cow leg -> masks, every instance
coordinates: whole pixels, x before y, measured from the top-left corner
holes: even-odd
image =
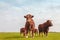
[[[48,29],[46,32],[46,37],[48,34]]]
[[[43,36],[43,31],[42,33],[42,38]]]
[[[32,29],[30,32],[30,36],[32,37],[33,33],[32,34]]]
[[[26,30],[25,35],[26,38],[28,38],[28,30]]]
[[[44,35],[47,36],[47,32],[45,31],[44,30]]]
[[[32,29],[32,36],[34,39],[34,31]]]
[[[46,37],[48,34],[49,28],[47,28],[46,33]]]
[[[40,37],[40,33],[41,33],[39,30],[39,35]]]
[[[30,36],[32,36],[32,31],[30,31]]]
[[[44,31],[44,35],[46,36],[46,31]]]
[[[44,35],[47,36],[48,34],[48,30],[46,30],[45,32],[44,30]]]
[[[37,36],[37,32],[35,32],[35,36]]]
[[[23,34],[25,37],[26,35],[26,29]]]
[[[44,34],[45,36],[45,32],[44,30]]]

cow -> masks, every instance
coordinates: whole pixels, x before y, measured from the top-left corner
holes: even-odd
[[[49,27],[51,27],[53,25],[51,21],[52,20],[48,20],[42,24],[39,24],[38,27],[39,35],[41,34],[39,33],[44,33],[45,37],[46,36],[48,35]],[[43,35],[42,34],[42,36],[43,36]]]
[[[30,30],[32,37],[34,37],[34,32],[35,24],[33,19],[32,19],[34,16],[30,14],[28,14],[23,17],[26,18],[25,29],[26,27],[26,38],[28,38],[28,35],[27,35]]]
[[[25,36],[26,30],[24,27],[22,28],[20,28],[20,36],[22,33],[24,37]]]

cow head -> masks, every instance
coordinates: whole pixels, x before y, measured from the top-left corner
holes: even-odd
[[[49,27],[53,26],[53,25],[51,21],[52,20],[47,20],[47,23]]]
[[[26,18],[27,21],[30,21],[34,16],[30,14],[28,14],[25,16],[23,17]]]
[[[28,14],[25,16],[23,17],[28,19],[29,18],[33,18],[34,16],[30,14]]]

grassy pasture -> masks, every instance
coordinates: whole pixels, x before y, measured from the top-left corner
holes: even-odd
[[[33,38],[29,37],[30,38],[26,38],[19,34],[21,33],[17,32],[0,32],[0,40],[60,40],[60,32],[49,32],[47,37],[43,36],[42,38],[42,36],[38,36],[38,35]]]

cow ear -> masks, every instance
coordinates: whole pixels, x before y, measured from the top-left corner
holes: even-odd
[[[26,18],[26,16],[23,17]]]
[[[33,15],[32,18],[34,17]]]

